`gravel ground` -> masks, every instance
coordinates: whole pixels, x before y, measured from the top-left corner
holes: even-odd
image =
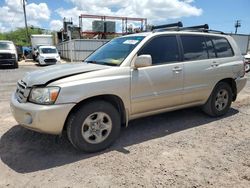
[[[32,132],[19,126],[10,114],[9,101],[10,94],[15,88],[16,81],[23,76],[25,72],[40,68],[31,64],[22,64],[18,70],[0,70],[0,121],[0,187],[126,187],[246,187],[250,187],[250,88],[249,82],[226,116],[222,118],[211,118],[203,114],[199,108],[191,108],[140,119],[130,122],[129,127],[123,130],[120,137],[112,147],[102,152],[91,154],[86,154],[76,151],[70,144],[65,136],[60,137]]]

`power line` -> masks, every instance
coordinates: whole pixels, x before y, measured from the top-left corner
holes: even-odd
[[[237,34],[238,28],[241,27],[241,21],[240,20],[236,20],[235,25],[235,34]]]
[[[27,42],[31,41],[30,40],[29,35],[27,22],[26,13],[26,6],[25,8],[26,4],[24,4],[28,1],[26,0],[22,0],[23,8],[25,22],[26,34],[27,38]]]

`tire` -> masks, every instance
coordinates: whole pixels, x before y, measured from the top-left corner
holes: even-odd
[[[115,107],[109,103],[104,101],[94,101],[86,104],[80,107],[76,112],[71,114],[67,122],[67,134],[68,138],[74,147],[82,151],[87,152],[96,152],[105,149],[111,145],[115,141],[119,135],[121,127],[120,115]]]
[[[33,55],[32,56],[33,61],[36,61],[36,57],[37,56]]]
[[[217,117],[222,116],[227,113],[231,105],[232,101],[232,90],[228,83],[223,82],[219,82],[215,87],[208,100],[204,106],[203,107],[203,111],[207,114],[213,117]]]
[[[18,68],[19,66],[17,61],[14,66],[14,68]]]
[[[250,70],[250,64],[247,63],[245,66],[245,71],[247,74]]]

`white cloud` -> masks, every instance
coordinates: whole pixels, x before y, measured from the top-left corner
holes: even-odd
[[[63,24],[61,20],[53,20],[51,21],[50,22],[50,26],[51,30],[55,31],[59,31],[63,26]]]
[[[57,14],[63,19],[65,16],[67,21],[68,21],[72,19],[73,23],[73,24],[78,26],[79,22],[79,15],[83,14],[87,14],[89,12],[85,11],[83,11],[79,10],[77,7],[73,7],[75,8],[67,9],[60,8],[56,10]],[[84,19],[82,23],[83,27],[84,30],[88,30],[92,27],[90,19]],[[68,17],[66,16],[69,15]]]
[[[46,3],[34,4],[36,3],[31,3],[26,6],[27,13],[27,17],[32,20],[49,20],[50,18],[50,11]]]
[[[5,0],[5,4],[1,7],[0,8],[0,21],[1,25],[0,26],[0,31],[8,31],[16,28],[17,27],[24,27],[24,23],[23,6],[22,8],[21,0]],[[51,13],[46,3],[41,3],[37,4],[33,3],[30,3],[26,4],[26,16],[27,14],[28,25],[41,26],[40,23],[42,21],[46,21],[50,19],[50,15]]]
[[[89,1],[83,0],[67,0],[72,2],[75,7],[71,9],[58,9],[57,12],[62,18],[68,15],[73,18],[74,23],[78,25],[78,18],[81,13],[85,14],[89,14],[108,15],[117,16],[138,17],[147,18],[149,23],[152,24],[162,22],[166,23],[168,21],[172,19],[180,19],[184,17],[196,16],[200,16],[202,13],[202,9],[196,7],[191,4],[195,1],[193,0],[125,0],[108,0],[110,1],[102,0],[93,0]],[[91,21],[87,19],[83,19],[84,24],[83,31],[86,27],[87,29],[91,28]]]
[[[106,15],[117,16],[138,17],[147,18],[149,24],[162,23],[171,22],[171,19],[180,19],[184,17],[196,16],[200,16],[202,14],[202,10],[194,5],[194,0],[107,0],[66,0],[73,4],[73,8],[68,9],[62,8],[58,0],[58,8],[54,11],[61,17],[61,21],[65,17],[69,19],[72,17],[74,24],[78,25],[79,21],[79,14],[89,14]],[[17,27],[24,27],[24,22],[23,11],[22,7],[21,0],[5,0],[4,5],[0,9],[0,31],[8,31],[16,28]],[[47,22],[52,30],[56,30],[60,28],[61,24],[60,20],[51,20],[51,12],[48,7],[47,3],[30,3],[30,1],[27,1],[26,8],[28,23],[28,25],[41,26],[41,22]],[[91,29],[91,19],[83,19],[83,30],[87,30]],[[117,24],[121,24],[118,21]]]

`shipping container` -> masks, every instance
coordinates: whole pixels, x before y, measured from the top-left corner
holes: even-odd
[[[69,60],[72,58],[73,61],[82,61],[98,48],[109,41],[110,40],[100,39],[75,39],[71,41],[68,41],[57,44],[57,48],[60,53],[61,58],[67,59]]]
[[[230,34],[234,39],[238,46],[241,51],[242,55],[248,54],[247,53],[249,49],[249,47],[250,35],[236,34]]]

